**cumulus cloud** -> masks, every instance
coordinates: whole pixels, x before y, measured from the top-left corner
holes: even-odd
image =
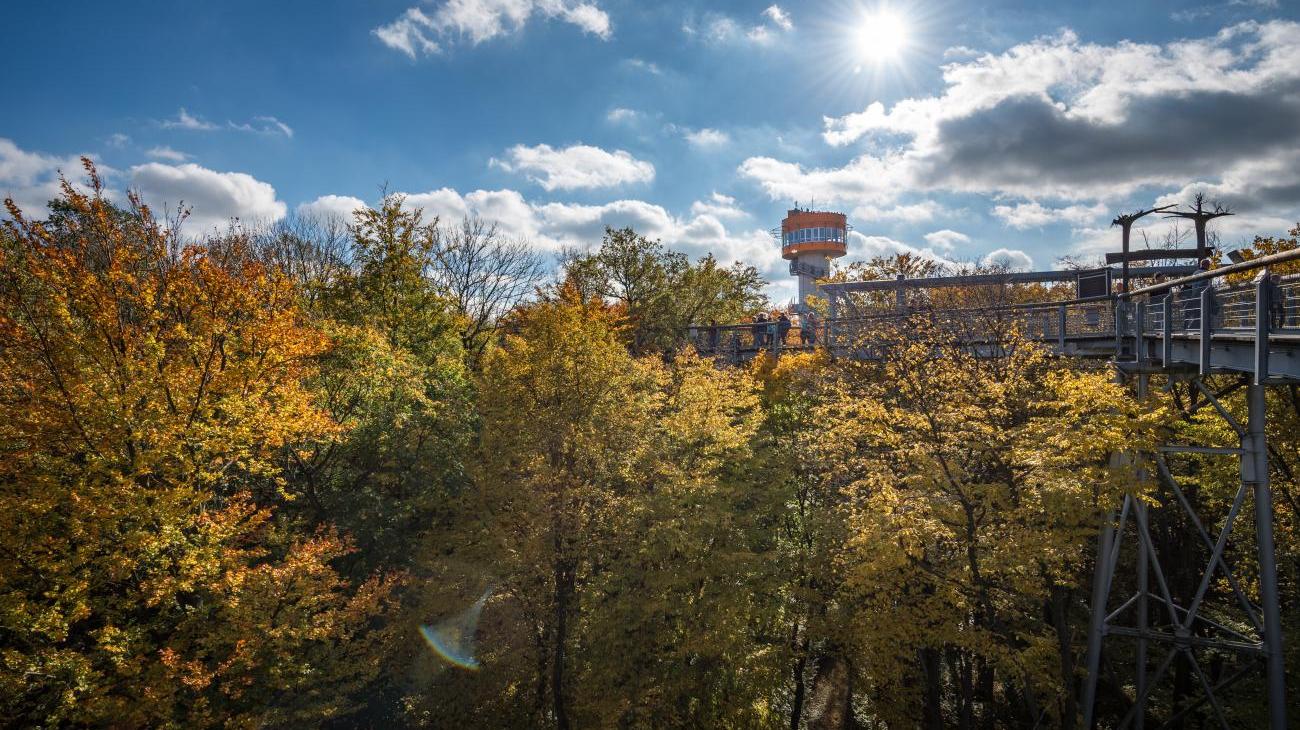
[[[793,30],[794,26],[789,14],[777,5],[773,4],[764,10],[762,15],[770,21],[775,26],[785,31],[789,31]]]
[[[441,188],[425,192],[404,193],[407,208],[423,208],[426,221],[436,216],[445,221],[455,221],[467,215],[494,222],[505,235],[525,239],[541,250],[555,252],[565,248],[587,249],[599,243],[606,228],[631,227],[639,233],[696,257],[711,253],[723,264],[739,261],[754,265],[777,284],[783,284],[788,277],[779,246],[766,230],[759,228],[731,229],[723,220],[745,218],[731,197],[714,192],[706,201],[697,201],[686,216],[675,215],[660,205],[636,199],[622,199],[600,204],[584,204],[564,202],[532,202],[513,189],[475,190],[463,194],[451,188]],[[298,207],[300,211],[323,209],[345,209],[362,204],[360,200],[346,196],[324,196]]]
[[[1094,221],[1097,205],[1165,193],[1180,195],[1194,182],[1228,196],[1248,196],[1294,212],[1300,205],[1300,48],[1300,22],[1280,21],[1238,23],[1207,37],[1158,44],[1123,41],[1112,44],[1087,43],[1069,30],[1014,46],[1003,53],[952,61],[943,67],[944,90],[936,95],[901,100],[889,107],[876,101],[857,113],[825,119],[823,139],[832,146],[862,145],[866,150],[842,166],[818,168],[769,157],[750,157],[738,169],[776,200],[808,197],[886,210],[902,196],[923,193],[976,194],[1031,201],[1054,200],[1060,205],[1051,209],[1034,202],[1001,205],[993,214],[1015,227],[1034,227],[1053,220],[1080,226]],[[1241,217],[1226,225],[1242,225]]]
[[[639,111],[623,107],[616,107],[607,112],[606,117],[607,121],[617,124],[634,122],[639,119],[643,114]]]
[[[272,186],[245,173],[216,171],[191,163],[175,165],[152,162],[129,168],[130,186],[139,192],[144,200],[158,211],[176,211],[182,204],[192,212],[185,225],[190,232],[203,233],[224,229],[234,219],[247,223],[271,222],[283,218],[287,209],[285,204],[278,200]]]
[[[999,248],[986,255],[982,261],[983,265],[1015,270],[1030,270],[1033,266],[1033,262],[1030,256],[1019,250]]]
[[[189,156],[188,154],[175,150],[168,146],[163,145],[153,147],[146,151],[147,155],[154,158],[174,162],[184,162]]]
[[[997,205],[992,210],[993,215],[1003,221],[1007,226],[1021,230],[1059,223],[1066,223],[1076,226],[1084,226],[1095,222],[1107,214],[1108,210],[1107,206],[1101,204],[1091,205],[1073,205],[1062,207],[1046,207],[1037,202],[1023,202],[1012,205]]]
[[[353,196],[325,195],[301,204],[295,210],[300,215],[319,218],[336,219],[349,223],[353,222],[353,211],[367,207],[365,202]]]
[[[936,217],[947,212],[945,208],[935,201],[931,200],[926,200],[918,203],[906,204],[898,204],[884,207],[871,205],[859,206],[853,210],[852,216],[855,220],[864,221],[897,221],[905,223],[920,223],[932,220]]]
[[[412,59],[441,52],[448,39],[465,39],[474,45],[521,30],[532,17],[555,19],[576,26],[586,33],[605,39],[611,36],[610,17],[595,4],[565,0],[445,0],[428,14],[418,7],[409,8],[393,21],[373,29],[372,33],[386,46],[402,53]]]
[[[949,229],[945,229],[924,234],[924,238],[931,248],[946,253],[951,253],[959,246],[970,243],[971,239],[965,234]]]
[[[708,200],[696,200],[691,207],[692,215],[710,215],[716,218],[740,218],[747,217],[747,213],[738,207],[734,198],[713,191]]]
[[[654,180],[655,168],[650,162],[637,159],[624,150],[607,151],[598,147],[577,144],[558,150],[543,143],[533,147],[517,145],[509,149],[505,160],[493,158],[489,164],[509,172],[522,173],[548,191],[609,187],[630,183],[648,182]]]
[[[682,135],[690,145],[700,149],[721,147],[730,142],[730,136],[725,132],[716,129],[708,128],[693,130],[685,130]]]
[[[47,202],[59,196],[60,190],[59,177],[60,171],[75,182],[79,180],[82,172],[82,163],[77,155],[62,157],[22,149],[10,139],[0,137],[0,198],[12,198],[26,216],[36,218],[45,217]],[[101,165],[100,172],[105,175],[113,173],[112,169]],[[7,212],[0,208],[0,217],[7,217]]]
[[[946,258],[932,247],[922,248],[911,245],[886,236],[872,235],[866,235],[856,231],[851,231],[848,236],[848,247],[855,257],[867,259],[875,257],[890,257],[902,254],[908,254],[932,260],[945,265],[955,265],[952,261]]]

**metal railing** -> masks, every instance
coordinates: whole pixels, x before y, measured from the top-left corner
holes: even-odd
[[[1013,330],[1026,339],[1053,344],[1064,354],[1068,346],[1087,346],[1088,353],[1123,357],[1142,346],[1134,344],[1136,336],[1190,336],[1257,333],[1257,311],[1267,312],[1266,333],[1282,333],[1300,328],[1300,275],[1284,276],[1279,284],[1252,282],[1219,285],[1224,278],[1300,259],[1299,249],[1215,269],[1113,296],[1054,302],[1003,305],[983,308],[938,310],[878,308],[850,317],[839,317],[818,322],[815,330],[791,327],[782,339],[774,322],[690,328],[690,342],[702,353],[741,359],[756,352],[828,347],[833,350],[851,350],[881,334],[897,335],[898,327],[921,316],[935,333],[974,343],[1003,336]],[[1101,346],[1114,342],[1108,354]],[[1267,298],[1261,309],[1259,296]],[[1208,322],[1201,322],[1207,312]]]

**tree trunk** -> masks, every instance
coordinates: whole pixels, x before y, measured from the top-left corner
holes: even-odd
[[[837,654],[818,657],[807,707],[807,726],[809,730],[850,730],[856,726],[852,710],[852,671],[848,661]]]
[[[555,630],[552,665],[552,699],[556,726],[557,730],[569,730],[570,726],[565,688],[565,672],[568,619],[572,602],[574,587],[574,569],[568,561],[557,559],[554,568]]]
[[[923,674],[924,690],[924,698],[922,710],[923,726],[928,730],[944,730],[942,707],[942,675],[941,658],[938,650],[931,648],[919,650],[918,655]]]
[[[1057,640],[1063,693],[1058,721],[1062,730],[1073,730],[1077,721],[1077,693],[1078,685],[1074,672],[1074,659],[1068,621],[1068,610],[1070,599],[1070,591],[1058,586],[1052,586],[1048,607],[1049,617],[1055,631]]]
[[[800,722],[803,712],[806,688],[804,676],[806,667],[806,654],[802,650],[794,666],[793,675],[795,687],[791,713],[791,730],[799,730]]]

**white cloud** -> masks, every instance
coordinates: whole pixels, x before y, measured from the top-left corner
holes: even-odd
[[[876,101],[856,113],[824,119],[823,140],[831,146],[861,145],[862,151],[842,166],[815,167],[773,157],[752,157],[741,163],[738,173],[758,184],[774,201],[808,198],[851,206],[878,217],[909,196],[943,194],[987,195],[1000,201],[992,213],[1013,227],[1030,228],[1056,222],[1085,227],[1097,225],[1113,208],[1169,194],[1184,202],[1191,186],[1209,189],[1236,207],[1268,208],[1273,220],[1300,215],[1300,82],[1300,23],[1279,20],[1235,24],[1207,37],[1176,40],[1162,44],[1122,41],[1111,44],[1087,43],[1069,30],[1019,44],[999,54],[985,53],[943,65],[944,90],[935,95],[904,99],[889,107]],[[1264,219],[1241,216],[1222,222],[1223,229],[1249,230]],[[1053,208],[1036,201],[1055,200]]]
[[[556,150],[545,143],[532,147],[517,145],[507,150],[507,160],[491,159],[490,164],[510,172],[522,173],[548,191],[608,187],[631,183],[648,182],[654,180],[655,168],[650,162],[639,160],[624,150],[609,152],[597,147],[579,144]]]
[[[646,72],[656,76],[664,74],[662,70],[657,64],[638,58],[628,58],[623,63],[630,68]]]
[[[422,193],[405,193],[407,207],[422,207],[427,221],[436,215],[447,221],[455,221],[466,215],[477,216],[497,224],[505,235],[526,239],[540,249],[554,252],[566,247],[586,249],[599,243],[606,227],[631,227],[639,233],[696,257],[711,253],[723,264],[739,261],[756,266],[770,279],[779,284],[789,278],[778,245],[767,231],[759,228],[734,231],[721,221],[725,218],[737,219],[744,216],[731,197],[715,193],[706,201],[697,201],[687,216],[675,216],[662,206],[637,199],[624,199],[596,205],[559,202],[533,203],[515,190],[477,190],[462,194],[448,187]]]
[[[441,51],[441,46],[430,36],[436,29],[433,21],[418,8],[412,6],[391,23],[374,28],[372,32],[384,45],[401,52],[413,59],[421,55],[431,55]]]
[[[350,224],[353,220],[353,212],[367,207],[366,203],[360,199],[353,196],[325,195],[308,202],[303,203],[297,206],[296,211],[299,215],[329,219],[339,219]]]
[[[852,216],[855,220],[866,221],[896,221],[915,224],[929,221],[948,211],[936,201],[926,200],[918,203],[908,204],[898,204],[886,207],[870,205],[859,206],[853,210]]]
[[[260,128],[254,128],[253,130],[261,133],[270,134],[278,133],[288,138],[294,137],[294,131],[286,124],[273,116],[259,116],[254,119],[264,125]]]
[[[734,198],[719,193],[713,192],[707,201],[695,201],[691,207],[691,214],[696,215],[710,215],[716,218],[743,218],[749,215],[737,206]]]
[[[1032,258],[1022,251],[1004,248],[1000,248],[987,254],[982,261],[983,265],[1016,270],[1030,270],[1033,266]]]
[[[794,26],[789,14],[778,6],[774,4],[764,10],[763,15],[773,24],[782,30],[787,31],[793,30]]]
[[[8,197],[14,201],[27,217],[42,218],[46,215],[46,203],[59,196],[60,186],[58,177],[61,172],[74,182],[81,180],[82,164],[78,156],[59,157],[21,149],[11,140],[0,136],[0,198]],[[102,176],[113,172],[110,167],[99,165]],[[0,206],[0,217],[8,217],[7,212]]]
[[[877,257],[890,257],[901,254],[908,254],[932,260],[945,265],[953,265],[953,262],[931,248],[919,248],[886,236],[866,235],[856,231],[850,231],[848,238],[848,250],[855,258],[866,259]]]
[[[154,158],[174,162],[183,162],[190,157],[188,154],[175,150],[170,147],[164,145],[162,146],[156,146],[146,151],[147,155]]]
[[[194,131],[213,131],[219,129],[220,125],[208,121],[196,116],[189,114],[184,107],[180,108],[176,119],[164,120],[161,124],[162,128],[175,129],[182,129]]]
[[[760,14],[764,22],[750,26],[745,25],[730,16],[715,14],[706,16],[703,33],[703,39],[715,44],[729,43],[743,39],[758,45],[766,45],[776,40],[779,35],[793,31],[794,25],[789,14],[777,5],[771,5]],[[695,36],[698,32],[694,25],[689,22],[683,25],[683,32],[689,36]]]
[[[730,142],[730,136],[725,132],[710,128],[704,128],[696,130],[687,130],[682,133],[688,143],[697,148],[714,148],[726,145]]]
[[[281,135],[287,138],[293,138],[294,132],[289,126],[273,116],[256,116],[250,121],[238,123],[230,120],[223,126],[191,114],[183,106],[175,119],[164,120],[159,124],[166,129],[179,129],[193,131],[214,131],[222,129],[266,135]]]
[[[244,173],[215,171],[192,163],[173,165],[152,162],[129,168],[130,185],[157,211],[175,212],[182,203],[192,211],[186,225],[190,232],[203,233],[224,229],[234,218],[246,223],[260,223],[278,220],[286,214],[286,205],[277,199],[273,186]]]
[[[119,132],[109,136],[106,143],[109,147],[118,148],[122,148],[130,144],[131,139],[128,135]]]
[[[424,211],[426,218],[437,217],[443,220],[459,219],[469,214],[469,207],[462,196],[455,190],[446,187],[423,193],[407,194],[405,203],[407,207],[419,208]]]
[[[406,55],[412,59],[441,52],[447,39],[465,39],[474,45],[521,30],[532,17],[539,16],[545,19],[557,19],[576,26],[586,33],[605,39],[611,36],[610,17],[595,4],[568,0],[445,0],[428,14],[418,7],[411,7],[393,21],[371,31],[385,45]]]
[[[606,116],[607,121],[617,124],[624,123],[630,123],[639,119],[642,115],[640,111],[622,107],[617,107],[610,110]]]
[[[1026,202],[1013,205],[997,205],[992,210],[993,215],[1010,227],[1021,230],[1032,228],[1038,228],[1057,223],[1066,223],[1076,226],[1082,226],[1096,222],[1098,218],[1103,217],[1108,213],[1108,207],[1102,204],[1090,205],[1073,205],[1056,208],[1046,207],[1037,202]]]
[[[938,230],[924,235],[925,239],[932,249],[944,252],[945,254],[953,252],[957,246],[966,244],[971,242],[970,237],[965,234],[949,229]]]

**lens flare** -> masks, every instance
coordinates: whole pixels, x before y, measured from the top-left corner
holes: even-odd
[[[481,612],[492,590],[490,586],[477,601],[464,611],[433,625],[420,625],[419,631],[424,640],[437,655],[452,665],[468,670],[477,670],[481,664],[475,657],[475,636]]]

